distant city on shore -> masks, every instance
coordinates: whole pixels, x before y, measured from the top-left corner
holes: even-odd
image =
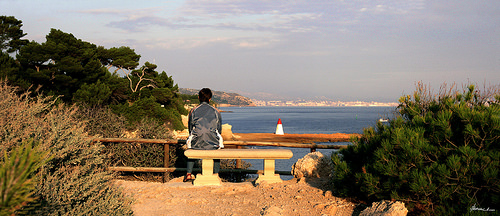
[[[384,106],[388,107],[393,106],[398,106],[398,103],[392,102],[378,102],[370,101],[372,102],[358,101],[330,101],[326,100],[322,101],[295,100],[288,100],[284,101],[280,100],[268,101],[251,99],[251,100],[255,106],[336,106],[343,107],[341,106],[350,107],[379,107]]]
[[[252,98],[252,96],[243,96],[237,93],[231,93],[220,91],[213,90],[213,101],[217,103],[219,107],[239,107],[266,106],[327,106],[350,107],[393,107],[398,106],[398,103],[392,102],[378,102],[370,101],[372,102],[358,101],[336,101],[329,99],[316,99],[312,100],[298,99],[287,99],[277,98],[270,94],[262,95],[265,93],[260,93],[257,98]],[[179,88],[181,94],[192,95],[196,95],[200,91],[196,89],[184,88]]]

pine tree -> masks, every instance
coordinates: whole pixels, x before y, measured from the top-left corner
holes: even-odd
[[[402,97],[397,111],[400,115],[391,120],[389,125],[378,123],[375,128],[365,128],[361,138],[353,140],[354,145],[332,156],[335,166],[334,183],[336,190],[340,195],[353,196],[366,201],[373,201],[383,199],[404,201],[415,213],[426,213],[448,215],[466,214],[472,206],[495,207],[500,203],[500,180],[499,176],[500,154],[500,96],[498,87],[479,92],[474,85],[470,85],[461,93],[451,88],[442,87],[440,94],[434,97],[425,86],[419,85],[413,96]]]
[[[29,140],[16,147],[8,155],[6,151],[0,163],[0,214],[1,216],[13,214],[36,199],[33,195],[36,188],[37,178],[36,174],[39,168],[44,165],[48,158],[48,153],[39,149],[37,146],[33,146],[33,140]]]
[[[12,53],[20,49],[24,45],[28,43],[28,39],[20,39],[26,35],[21,28],[23,26],[21,20],[17,20],[14,16],[0,16],[0,52]]]

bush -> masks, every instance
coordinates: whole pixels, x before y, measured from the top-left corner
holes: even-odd
[[[77,90],[73,96],[73,102],[92,107],[108,104],[108,101],[112,94],[112,92],[108,85],[99,80],[95,83],[89,84],[85,83]]]
[[[110,166],[120,166],[143,167],[164,167],[164,144],[138,143],[107,143],[105,149],[105,151],[109,156],[105,162]],[[160,139],[167,140],[173,138],[171,133],[164,125],[158,125],[153,119],[145,118],[138,124],[136,124],[132,133],[134,138],[151,139]],[[171,145],[169,149],[169,164],[173,166],[178,163],[178,155],[183,155],[182,145]],[[144,180],[157,181],[163,177],[163,173],[132,173],[134,177]],[[131,173],[126,173],[127,175]]]
[[[21,143],[34,140],[38,143],[40,150],[49,152],[50,159],[40,169],[40,178],[37,182],[33,196],[39,198],[26,206],[27,214],[38,215],[131,215],[132,211],[130,205],[132,201],[123,196],[120,189],[112,185],[113,175],[105,170],[104,157],[101,144],[91,144],[91,140],[84,130],[85,125],[75,119],[76,108],[66,108],[63,104],[55,105],[55,100],[45,97],[30,98],[27,93],[19,96],[14,93],[14,88],[7,86],[3,81],[0,85],[0,155],[10,154]]]
[[[336,191],[339,195],[354,197],[368,202],[383,199],[404,201],[414,214],[452,215],[467,214],[472,206],[486,209],[496,207],[500,201],[499,163],[500,159],[500,96],[498,87],[479,92],[472,84],[461,93],[451,88],[443,87],[437,96],[433,96],[425,86],[419,85],[413,96],[402,97],[397,111],[401,115],[390,121],[389,126],[378,122],[376,129],[372,128],[364,129],[363,137],[353,140],[354,145],[331,156],[336,165],[333,180]]]
[[[109,108],[103,107],[91,107],[85,106],[79,108],[78,115],[79,121],[87,122],[85,130],[90,135],[110,138],[126,136],[126,131],[132,131],[133,138],[154,139],[172,139],[172,134],[165,125],[161,125],[155,120],[145,117],[137,123],[130,125],[125,118],[114,113]],[[163,167],[164,149],[163,144],[120,143],[106,143],[104,149],[104,153],[108,156],[105,161],[107,166],[121,166],[144,167]],[[163,178],[163,173],[121,173],[125,176],[133,176],[142,180],[159,181]],[[169,164],[173,165],[177,163],[178,155],[184,155],[180,145],[171,145],[169,154]]]
[[[127,126],[125,118],[114,113],[110,109],[106,107],[96,106],[92,107],[88,106],[81,106],[78,110],[77,116],[78,121],[85,122],[85,130],[90,136],[111,137],[122,137]]]
[[[124,116],[128,121],[129,125],[132,126],[135,124],[140,123],[142,119],[147,118],[155,120],[155,124],[162,125],[167,122],[169,122],[171,127],[176,130],[183,130],[184,126],[182,122],[181,116],[179,112],[176,108],[168,107],[163,107],[156,101],[156,97],[152,96],[147,98],[142,98],[130,105],[126,104],[120,104],[111,106],[114,112]]]
[[[1,216],[13,214],[27,204],[35,200],[33,196],[37,180],[35,175],[39,168],[44,164],[47,159],[47,153],[38,149],[38,148],[32,146],[33,141],[28,141],[14,148],[10,155],[5,154],[0,163],[0,214]]]

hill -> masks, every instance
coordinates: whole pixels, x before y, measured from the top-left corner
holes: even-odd
[[[255,106],[253,102],[248,98],[240,95],[236,93],[229,93],[221,91],[216,91],[212,90],[213,95],[212,98],[213,101],[219,104],[220,107],[231,106]],[[180,93],[183,94],[190,95],[194,95],[198,94],[199,90],[195,89],[185,88],[179,88]]]

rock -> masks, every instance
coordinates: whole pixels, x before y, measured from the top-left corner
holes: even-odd
[[[381,201],[372,203],[372,206],[367,208],[361,212],[360,216],[406,216],[408,212],[406,208],[404,203],[398,201],[394,202],[386,200]]]
[[[332,192],[333,191],[329,190],[325,192],[324,195],[326,198],[332,198],[333,197]]]
[[[325,156],[320,152],[313,152],[308,154],[303,158],[298,160],[297,162],[292,165],[292,173],[295,178],[323,178],[327,179],[331,176],[333,169],[333,164],[330,158]]]
[[[189,133],[188,129],[185,129],[181,131],[173,131],[172,134],[173,138],[176,139],[187,139],[189,137]]]
[[[338,201],[327,203],[322,204],[318,204],[314,207],[322,210],[323,215],[341,215],[339,216],[355,215],[354,212],[354,206],[352,203],[336,200]]]
[[[271,207],[266,207],[261,211],[261,215],[266,216],[280,216],[282,215],[282,211],[284,211],[280,208],[275,206]]]
[[[181,115],[182,122],[185,127],[187,128],[188,126],[188,115]]]
[[[138,135],[137,134],[139,133],[138,130],[134,130],[136,131],[125,131],[123,135],[123,137],[128,138],[138,138]]]
[[[233,140],[232,126],[228,124],[223,124],[222,126],[222,130],[221,135],[224,141],[225,140]]]

